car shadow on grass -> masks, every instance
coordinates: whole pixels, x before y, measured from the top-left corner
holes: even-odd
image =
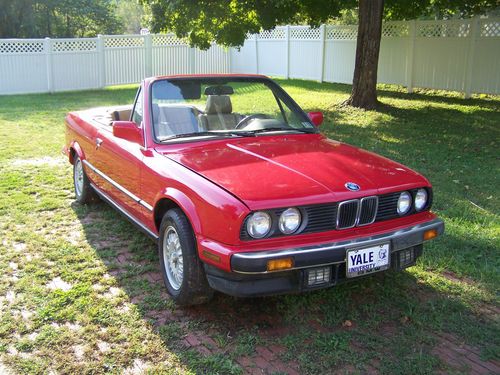
[[[156,245],[103,202],[84,207],[74,202],[72,207],[81,223],[88,243],[106,266],[108,274],[114,277],[130,303],[135,305],[141,316],[162,340],[168,351],[175,354],[186,367],[197,373],[310,373],[328,372],[335,368],[342,372],[367,371],[401,373],[425,373],[448,368],[431,349],[439,343],[438,332],[451,333],[458,343],[467,341],[492,353],[498,345],[495,326],[490,318],[478,317],[465,300],[461,288],[408,272],[380,274],[325,290],[303,294],[260,298],[240,299],[217,293],[211,302],[202,306],[177,307],[166,293],[159,267]]]

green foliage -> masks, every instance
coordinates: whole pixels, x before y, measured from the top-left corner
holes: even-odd
[[[418,18],[422,16],[427,17],[431,16],[435,18],[449,18],[456,16],[463,18],[485,13],[490,10],[498,7],[498,0],[385,0],[385,18],[390,19],[401,20]]]
[[[150,5],[152,14],[151,24],[153,31],[173,30],[179,37],[188,38],[190,43],[204,49],[209,48],[211,42],[215,40],[221,45],[230,46],[242,46],[247,33],[256,33],[263,29],[271,29],[278,25],[301,20],[308,23],[316,25],[326,21],[331,17],[338,16],[341,9],[355,6],[355,0],[339,1],[334,0],[318,1],[311,0],[305,1],[287,1],[283,0],[277,1],[266,0],[242,1],[233,0],[219,1],[202,0],[197,2],[185,1],[141,0],[146,4]]]
[[[137,34],[145,23],[144,19],[145,17],[146,9],[142,6],[135,0],[116,0],[116,8],[115,13],[117,18],[118,18],[122,33],[129,34]]]
[[[121,32],[121,26],[115,14],[115,3],[111,0],[19,0],[15,1],[7,0],[0,0],[0,38],[70,37],[83,37],[94,36],[99,33],[106,34]]]
[[[212,40],[224,46],[242,46],[247,33],[258,33],[261,29],[267,30],[271,29],[278,25],[290,23],[304,23],[316,26],[333,18],[344,17],[355,19],[350,12],[358,7],[358,2],[354,0],[225,0],[218,1],[204,0],[197,1],[183,0],[139,0],[151,7],[151,24],[153,31],[174,31],[178,37],[187,38],[191,44],[204,49],[209,48]],[[457,1],[443,0],[385,0],[385,17],[389,19],[409,19],[425,15],[434,15],[438,13],[444,15],[457,13],[462,16],[468,16],[480,13],[497,6],[497,0],[461,0]]]

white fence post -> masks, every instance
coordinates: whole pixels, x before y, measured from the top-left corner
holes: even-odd
[[[105,46],[104,39],[103,35],[99,34],[97,38],[97,45],[96,43],[97,48],[98,68],[98,72],[99,86],[100,88],[104,88],[106,84],[106,78],[105,55],[105,49],[104,51]]]
[[[413,70],[415,43],[416,35],[416,31],[417,25],[416,20],[409,21],[409,44],[407,58],[406,84],[408,93],[413,93],[413,77],[414,75]]]
[[[44,38],[44,50],[46,58],[46,69],[47,87],[47,91],[50,93],[54,92],[53,87],[53,76],[52,55],[52,48],[51,41],[49,37]]]
[[[148,34],[143,35],[144,39],[145,52],[145,76],[150,78],[153,74],[152,63],[152,56],[153,52],[152,47],[152,35],[148,33]]]
[[[470,23],[469,43],[468,54],[466,64],[466,68],[464,78],[465,82],[464,83],[464,98],[471,98],[472,84],[472,77],[474,61],[475,50],[475,46],[478,32],[479,28],[479,17],[475,17],[470,20],[471,24]]]
[[[326,28],[324,23],[320,27],[320,71],[319,82],[323,82],[324,76],[325,55],[325,50],[326,32]]]
[[[256,74],[259,74],[259,65],[258,48],[258,34],[254,34],[255,50],[255,66]]]
[[[286,53],[286,79],[289,79],[290,77],[290,25],[286,25],[285,29],[285,33]]]
[[[194,74],[196,73],[195,68],[196,70],[195,56],[195,52],[196,52],[194,47],[189,47],[189,72],[190,74]]]

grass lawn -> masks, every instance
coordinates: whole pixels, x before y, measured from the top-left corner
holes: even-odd
[[[380,86],[381,110],[368,112],[336,105],[348,96],[350,86],[283,79],[280,83],[305,110],[324,110],[326,117],[322,130],[328,136],[385,155],[426,175],[434,185],[434,211],[446,221],[446,235],[425,245],[424,255],[417,266],[401,273],[387,273],[326,290],[300,295],[242,300],[218,294],[209,305],[179,309],[168,299],[160,277],[155,245],[104,203],[84,207],[74,202],[70,165],[59,153],[64,142],[64,114],[69,111],[95,106],[130,103],[134,100],[135,87],[119,87],[98,91],[0,97],[0,270],[0,373],[7,368],[13,373],[200,373],[240,374],[245,373],[388,373],[469,373],[478,362],[494,371],[500,360],[499,282],[500,278],[500,201],[499,186],[500,98],[464,99],[452,94],[422,92],[409,95],[394,86]],[[469,362],[454,360],[468,356]]]

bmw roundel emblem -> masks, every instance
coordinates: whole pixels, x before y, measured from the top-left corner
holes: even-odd
[[[357,191],[360,190],[360,186],[358,184],[351,182],[347,182],[345,185],[345,187],[349,190],[353,191]]]

